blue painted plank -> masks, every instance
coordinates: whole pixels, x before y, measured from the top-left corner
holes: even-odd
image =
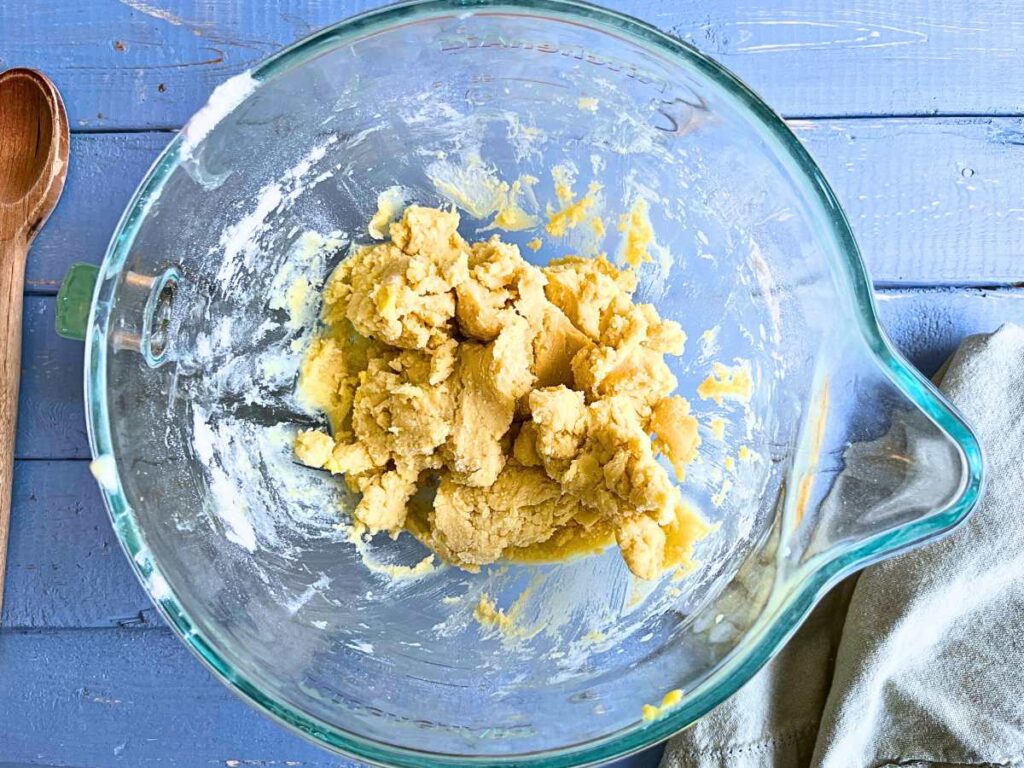
[[[168,629],[141,631],[112,630],[31,632],[0,631],[0,658],[3,662],[3,684],[0,688],[0,768],[11,765],[98,768],[194,768],[203,764],[228,767],[357,768],[363,763],[337,756],[300,738],[247,705],[226,688],[194,658]],[[629,758],[606,764],[606,768],[655,768],[662,752],[660,746]]]
[[[195,768],[202,765],[229,766],[288,766],[292,768],[355,768],[362,764],[336,756],[299,738],[246,705],[210,674],[166,628],[143,631],[104,630],[32,632],[0,631],[0,657],[3,663],[3,684],[0,688],[0,765],[77,766],[96,768]],[[606,768],[654,768],[660,755],[660,747],[610,765]]]
[[[95,0],[89,3],[53,3],[48,0],[15,0],[0,4],[0,66],[35,66],[49,73],[64,95],[72,128],[95,130],[178,127],[199,108],[215,85],[322,26],[384,3],[380,0],[264,3],[145,0]]]
[[[3,627],[150,627],[154,621],[153,610],[120,552],[85,461],[20,461],[16,464],[11,539]],[[1024,324],[1024,290],[985,291],[915,290],[878,293],[880,315],[892,339],[925,373],[933,373],[967,333],[991,331],[1007,320]],[[77,384],[79,346],[57,340],[48,355],[64,361],[58,367],[73,371],[76,387],[66,390],[58,378],[46,387],[23,388],[21,427],[27,443],[44,450],[49,433],[33,415],[50,411],[65,415],[64,434],[80,436],[72,442],[55,442],[56,449],[86,457]],[[51,299],[31,299],[32,303],[45,310],[53,303]],[[41,398],[50,398],[48,408],[37,405]],[[33,334],[26,352],[34,352]]]
[[[1024,23],[1015,4],[999,0],[960,2],[924,0],[781,0],[768,4],[755,0],[605,0],[605,4],[650,22],[696,45],[735,71],[781,113],[794,116],[978,114],[1024,114],[1024,76],[1018,64]],[[178,127],[200,106],[217,83],[319,27],[381,4],[380,0],[286,0],[277,3],[213,2],[206,0],[95,0],[89,3],[54,3],[49,0],[8,0],[0,6],[0,66],[33,65],[49,71],[66,94],[73,126],[88,129]]]
[[[936,120],[913,119],[793,121],[793,127],[830,180],[848,214],[872,274],[881,285],[914,284],[1003,284],[1024,281],[1024,205],[1020,180],[1024,177],[1024,119],[953,119]],[[122,210],[154,158],[170,139],[170,133],[78,135],[73,138],[71,170],[63,200],[35,243],[27,267],[27,292],[54,294],[68,265],[75,260],[99,263]]]
[[[792,121],[791,125],[822,169],[843,206],[876,285],[889,286],[1016,284],[1024,279],[1024,119],[922,119]]]
[[[83,344],[58,337],[54,330],[55,298],[30,296],[25,298],[23,311],[22,368],[19,397],[19,410],[15,451],[17,459],[85,458],[89,456],[83,405]]]
[[[287,760],[316,768],[345,765],[296,740],[245,707],[214,681],[165,629],[149,628],[153,611],[119,555],[84,462],[18,462],[16,474],[8,587],[0,645],[4,684],[0,689],[0,721],[9,737],[0,742],[0,765],[64,766],[77,765],[99,768],[122,765],[184,768],[206,763],[229,765],[229,759],[275,765]],[[991,330],[1008,319],[1024,323],[1024,291],[883,291],[879,303],[881,315],[894,340],[918,364],[932,373],[966,333]],[[653,768],[658,753],[649,752],[622,763],[622,768]],[[81,627],[110,625],[128,619],[120,629],[17,630],[12,627]],[[54,722],[60,724],[60,738],[53,738]],[[50,299],[34,299],[45,308]]]
[[[116,537],[86,461],[18,461],[15,468],[3,611],[0,628],[162,627],[162,622],[134,575]]]
[[[690,0],[677,6],[670,0],[656,6],[624,0],[622,7],[634,7],[638,15],[688,41],[734,71],[778,111],[786,116],[1023,114],[1024,110],[1024,76],[1006,71],[1018,59],[1024,24],[1017,5],[1000,0],[785,0],[767,3],[756,0],[730,0],[712,3]]]
[[[3,662],[3,684],[0,688],[0,760],[36,766],[79,766],[93,768],[194,768],[201,765],[230,766],[296,766],[300,768],[352,768],[358,763],[334,756],[289,733],[239,700],[201,665],[167,629],[141,631],[114,630],[30,632],[0,631],[0,658]]]

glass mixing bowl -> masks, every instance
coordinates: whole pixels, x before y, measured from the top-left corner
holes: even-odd
[[[513,764],[565,766],[609,759],[653,744],[693,722],[740,687],[773,655],[829,586],[860,567],[937,537],[965,519],[980,493],[980,447],[960,416],[891,347],[878,328],[868,280],[845,217],[818,169],[778,116],[732,75],[693,49],[627,16],[570,1],[407,3],[362,15],[317,33],[221,87],[161,156],[124,215],[101,268],[88,328],[85,389],[95,470],[118,535],[151,597],[186,644],[241,696],[314,742],[370,761],[404,766]],[[572,170],[579,190],[596,181],[607,235],[580,228],[556,239],[538,228],[502,233],[520,246],[539,234],[544,244],[530,259],[621,248],[616,217],[642,198],[650,205],[655,259],[641,268],[638,296],[683,325],[690,347],[672,366],[703,427],[702,461],[693,467],[681,489],[717,528],[696,547],[700,566],[685,579],[633,580],[615,550],[558,564],[500,564],[472,574],[447,566],[419,566],[426,552],[413,537],[364,541],[345,524],[353,500],[338,479],[294,464],[289,443],[296,427],[318,422],[294,400],[296,372],[316,318],[318,285],[364,231],[384,189],[423,204],[459,203],[467,238],[489,235],[495,181],[537,177],[523,204],[545,213],[556,163]],[[745,360],[755,381],[750,403],[702,401],[693,393],[717,361],[730,365]],[[485,592],[515,621],[505,633],[474,619],[474,607]],[[644,721],[640,709],[679,688],[683,697],[658,718]]]

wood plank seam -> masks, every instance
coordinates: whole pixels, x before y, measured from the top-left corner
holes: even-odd
[[[895,113],[883,112],[879,113],[791,114],[779,114],[785,122],[807,122],[811,123],[848,122],[898,121],[911,120],[919,122],[961,120],[1010,119],[1024,119],[1024,111],[1010,111],[1006,112],[917,112]],[[184,124],[168,124],[141,127],[107,128],[85,127],[80,126],[71,129],[71,134],[77,136],[93,136],[145,134],[177,134]]]

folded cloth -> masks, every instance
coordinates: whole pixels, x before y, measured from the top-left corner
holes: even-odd
[[[1007,324],[991,335],[967,338],[948,363],[939,387],[973,425],[986,451],[988,484],[985,495],[969,521],[945,539],[870,568],[840,585],[822,601],[786,647],[737,694],[668,744],[661,768],[806,768],[888,768],[1024,766],[1024,459],[1024,328]]]

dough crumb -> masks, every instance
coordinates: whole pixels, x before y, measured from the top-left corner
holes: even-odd
[[[634,269],[652,260],[649,250],[655,241],[653,228],[649,216],[649,203],[643,198],[637,198],[629,212],[621,216],[618,226],[619,231],[624,234],[620,259]]]
[[[724,503],[728,495],[732,488],[733,484],[732,479],[727,478],[722,481],[719,491],[714,494],[711,499],[712,503],[715,507],[721,507]]]
[[[474,609],[473,615],[475,620],[482,626],[495,628],[504,634],[514,633],[515,627],[514,620],[502,610],[498,609],[494,600],[488,594],[483,593]]]
[[[299,462],[337,474],[361,497],[352,513],[354,524],[370,534],[412,532],[445,561],[471,571],[505,558],[533,561],[599,551],[615,540],[630,571],[645,580],[691,565],[694,545],[712,529],[683,501],[679,487],[700,446],[699,426],[665,358],[682,354],[685,336],[677,322],[661,318],[652,305],[633,302],[637,276],[600,258],[565,257],[539,269],[523,259],[517,246],[495,237],[470,245],[458,234],[459,213],[411,205],[387,228],[391,239],[355,249],[324,287],[323,332],[311,345],[300,374],[300,396],[327,415],[331,431],[304,430],[296,436],[294,451]],[[558,174],[561,228],[577,226],[590,204],[574,198],[568,176]],[[478,621],[501,625],[509,619],[483,597],[476,611]],[[738,392],[738,383],[721,371],[716,391]]]
[[[658,401],[653,408],[649,426],[656,435],[655,446],[672,464],[678,480],[684,480],[687,466],[695,459],[701,442],[696,418],[691,415],[689,402],[680,396],[671,396]]]
[[[406,192],[401,186],[393,186],[379,194],[377,200],[377,208],[368,225],[367,229],[370,236],[377,240],[382,240],[386,238],[389,226],[395,219],[406,201]]]
[[[724,440],[726,424],[725,420],[721,417],[713,417],[708,424],[714,438],[720,441]]]
[[[331,458],[334,447],[333,439],[325,433],[313,430],[306,430],[298,433],[295,440],[294,451],[296,458],[304,465],[315,468],[323,468]]]
[[[509,231],[518,231],[535,227],[539,222],[537,217],[525,210],[526,206],[535,207],[536,203],[531,188],[539,181],[536,177],[525,175],[514,181],[509,185],[502,183],[499,196],[500,202],[498,210],[492,223],[492,227]]]
[[[652,721],[659,718],[680,704],[682,700],[684,692],[680,689],[675,689],[666,693],[659,705],[655,705],[645,704],[642,708],[642,716],[644,721]]]
[[[697,393],[701,399],[711,399],[720,406],[726,398],[744,403],[749,402],[752,395],[752,379],[748,365],[743,362],[731,367],[715,361],[712,367],[712,373],[697,387]]]
[[[595,182],[591,182],[585,195],[577,199],[573,189],[574,172],[563,166],[556,166],[552,171],[555,192],[560,208],[556,210],[549,204],[547,210],[548,217],[547,232],[553,236],[564,236],[569,230],[574,229],[585,221],[590,210],[596,206],[597,196],[601,189],[601,185]]]

